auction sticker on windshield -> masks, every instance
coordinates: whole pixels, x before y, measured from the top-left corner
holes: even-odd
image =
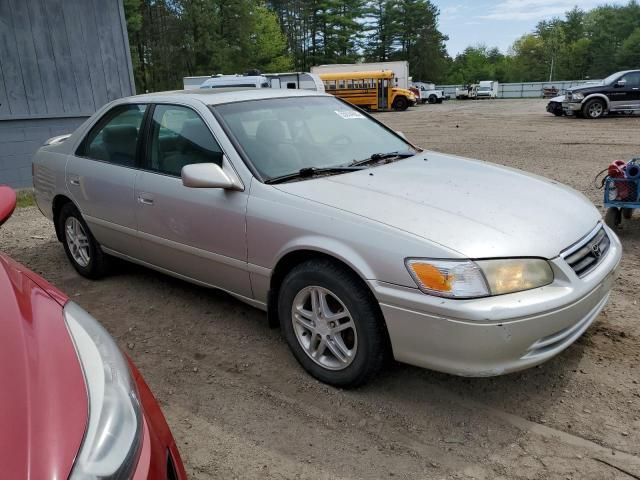
[[[366,118],[360,112],[347,110],[336,110],[335,113],[344,119],[359,119]]]

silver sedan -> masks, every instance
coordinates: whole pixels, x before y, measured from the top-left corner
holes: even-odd
[[[200,285],[215,287],[267,312],[271,325],[279,325],[296,359],[310,374],[327,383],[344,387],[356,386],[372,378],[388,358],[457,375],[478,376],[499,375],[540,364],[570,346],[590,325],[607,302],[621,254],[621,245],[593,205],[580,193],[550,180],[484,162],[421,150],[370,116],[332,96],[303,91],[259,90],[171,92],[126,98],[108,104],[71,135],[51,139],[34,156],[34,182],[39,208],[51,221],[71,263],[81,275],[95,279],[107,273],[111,257],[120,257]]]

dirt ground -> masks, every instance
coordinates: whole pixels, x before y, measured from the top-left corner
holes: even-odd
[[[203,289],[133,265],[122,264],[113,275],[99,282],[86,281],[74,272],[54,236],[53,229],[36,208],[24,208],[0,232],[0,248],[48,279],[104,323],[141,370],[163,407],[192,479],[619,479],[640,478],[640,331],[638,297],[640,290],[640,218],[629,221],[618,231],[625,251],[618,281],[608,306],[582,338],[562,354],[540,367],[503,377],[474,379],[461,378],[398,364],[390,365],[374,383],[354,391],[343,391],[320,384],[301,371],[277,330],[268,329],[266,315],[219,292]],[[640,155],[640,117],[609,118],[597,121],[556,118],[544,112],[544,101],[505,101],[450,102],[413,108],[406,112],[381,114],[377,117],[424,148],[473,157],[530,171],[571,185],[600,206],[602,192],[593,187],[592,178],[612,160]]]

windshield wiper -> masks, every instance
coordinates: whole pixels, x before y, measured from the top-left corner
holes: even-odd
[[[357,166],[364,165],[370,163],[374,163],[383,160],[391,159],[396,158],[407,158],[415,155],[417,152],[405,151],[402,152],[396,151],[392,152],[382,153],[374,153],[369,157],[365,159],[361,160],[357,160],[348,165],[352,167]]]
[[[352,166],[338,166],[334,167],[319,168],[313,167],[302,168],[296,172],[272,178],[265,181],[266,184],[274,184],[283,183],[292,180],[298,179],[311,178],[320,175],[326,174],[341,173],[353,171],[362,170],[362,167]]]

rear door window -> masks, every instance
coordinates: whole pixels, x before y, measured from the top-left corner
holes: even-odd
[[[142,124],[147,105],[141,104],[133,104],[129,105],[120,105],[107,112],[94,126],[87,135],[76,153],[80,156],[124,166],[133,167],[137,166],[137,154]]]

